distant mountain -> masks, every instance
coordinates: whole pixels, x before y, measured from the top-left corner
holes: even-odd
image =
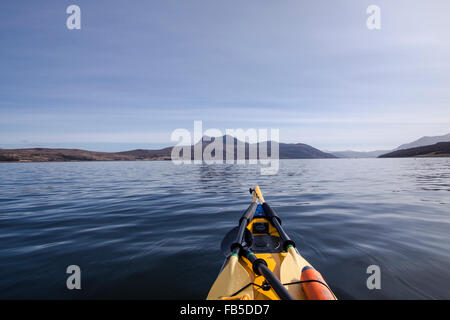
[[[431,145],[405,149],[398,150],[379,156],[379,158],[387,158],[410,157],[450,157],[450,142],[441,142]]]
[[[170,160],[173,147],[167,147],[162,149],[154,150],[139,149],[121,152],[100,152],[75,149],[32,148],[24,149],[0,149],[0,161],[17,162],[40,162],[63,161],[124,161],[147,160]],[[321,151],[308,145],[300,143],[294,144],[279,143],[279,159],[303,159],[326,158],[337,158],[333,155]],[[226,140],[226,136],[215,138],[209,138],[205,137],[195,145],[202,143],[202,151],[216,139],[223,139],[224,143],[224,160],[226,156],[227,149],[225,144]],[[236,159],[238,142],[236,138],[231,137],[233,145],[234,159]],[[245,159],[249,159],[249,144],[245,142]],[[191,157],[193,160],[194,154],[194,146],[190,146],[191,150]],[[267,146],[269,157],[271,154],[270,143]],[[261,142],[255,145],[258,151],[261,146]],[[231,154],[227,159],[231,159]]]
[[[114,153],[121,156],[125,156],[133,158],[135,160],[155,160],[153,159],[162,160],[170,160],[172,149],[174,147],[166,147],[166,148],[154,150],[143,149],[139,149],[128,151]]]
[[[346,151],[334,151],[328,152],[338,157],[339,158],[375,158],[383,154],[387,153],[392,150],[378,150],[365,152],[353,151],[350,150]]]
[[[439,142],[450,142],[450,133],[445,135],[439,136],[425,136],[421,138],[410,143],[403,144],[393,150],[399,150],[412,148],[424,146],[427,146],[435,144]]]
[[[41,148],[30,148],[26,149],[4,149],[0,150],[0,161],[41,162],[64,161],[119,161],[142,160],[163,160],[170,159],[170,152],[164,156],[160,150],[146,150],[149,152],[146,155],[140,154],[138,150],[130,151],[121,153],[99,152],[76,149],[63,149]]]
[[[325,159],[326,158],[337,158],[335,155],[321,151],[313,147],[306,144],[300,143],[295,144],[279,143],[279,155],[280,159],[316,159],[321,158]]]
[[[330,151],[328,152],[340,158],[375,158],[393,151],[418,147],[431,145],[440,142],[446,142],[450,141],[450,133],[445,135],[439,136],[425,136],[421,138],[410,143],[403,144],[396,148],[391,150],[378,150],[366,152],[353,151],[349,150],[345,151]]]
[[[300,143],[294,144],[282,143],[278,143],[279,153],[279,159],[303,159],[336,158],[336,156],[319,150],[306,144]],[[227,155],[227,151],[226,147],[230,142],[233,144],[233,148],[234,159],[237,159],[238,144],[239,140],[233,137],[227,135],[219,137],[203,137],[202,142],[202,150],[204,150],[207,146],[215,141],[215,139],[221,139],[224,147],[223,154],[223,159],[231,159],[233,155]],[[257,151],[257,159],[258,157],[260,148],[264,143],[267,147],[267,153],[270,158],[271,156],[271,142],[266,142],[251,144],[245,142],[244,145],[245,155],[245,159],[253,158],[249,151],[251,146],[255,146]],[[191,151],[192,159],[194,156],[194,146],[193,145]],[[200,144],[200,141],[196,144],[196,145]],[[276,144],[276,142],[272,142],[272,144]],[[213,156],[216,156],[213,151]]]

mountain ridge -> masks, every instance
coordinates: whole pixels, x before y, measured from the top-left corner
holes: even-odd
[[[405,149],[398,150],[379,156],[379,158],[391,158],[414,157],[450,157],[450,142],[438,142],[438,143],[431,145],[417,147]]]
[[[432,145],[441,142],[449,142],[450,140],[450,133],[447,134],[439,136],[424,136],[414,141],[409,143],[403,144],[393,150],[393,151],[407,149],[424,146]]]
[[[409,143],[402,144],[396,148],[389,150],[360,151],[347,150],[343,151],[326,151],[340,158],[376,158],[382,155],[390,153],[395,151],[400,150],[431,145],[441,142],[446,142],[450,141],[450,133],[438,136],[424,136],[420,138]]]
[[[80,161],[142,161],[171,160],[172,151],[174,147],[166,147],[161,149],[136,149],[127,151],[115,152],[103,152],[78,149],[50,148],[35,148],[13,149],[0,149],[0,162],[57,162]],[[333,155],[322,151],[306,144],[300,143],[293,144],[283,143],[278,143],[279,149],[279,159],[307,159],[330,158],[337,158]],[[215,141],[216,138],[207,138],[211,141],[205,142],[202,137],[202,153],[207,146]],[[237,160],[237,147],[238,139],[233,137],[233,141],[234,159]],[[244,142],[245,152],[245,160],[249,159],[249,143]],[[194,159],[194,148],[200,141],[186,148],[191,148],[191,159]],[[229,159],[226,153],[226,149],[224,144],[223,159]],[[267,146],[267,153],[271,153],[270,142]],[[225,141],[227,136],[217,137],[221,138]],[[261,143],[257,143],[257,149],[258,151]]]

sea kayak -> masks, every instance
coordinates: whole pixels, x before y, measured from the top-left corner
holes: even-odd
[[[252,202],[240,219],[238,227],[230,230],[223,240],[221,248],[226,257],[225,261],[219,274],[212,286],[207,297],[208,300],[338,300],[319,272],[313,268],[311,264],[301,256],[297,249],[294,241],[290,239],[281,226],[281,220],[277,214],[265,201],[258,186],[253,189],[249,189],[253,197]]]

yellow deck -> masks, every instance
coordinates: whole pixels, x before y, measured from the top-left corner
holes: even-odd
[[[246,290],[244,290],[234,297],[231,297],[225,293],[226,289],[224,286],[222,293],[220,286],[223,286],[223,281],[218,281],[221,275],[219,275],[217,280],[213,285],[207,298],[209,300],[233,298],[241,298],[246,294],[251,298],[257,300],[279,300],[279,298],[276,294],[273,289],[266,291],[254,285],[249,286]],[[255,253],[255,256],[265,260],[269,268],[274,274],[278,278],[280,279],[280,268],[284,259],[288,253],[284,252],[282,253]],[[252,282],[258,285],[262,285],[265,280],[264,276],[258,276],[253,272],[251,263],[248,260],[241,257],[238,261],[240,265],[244,267],[248,274]],[[294,299],[303,300],[306,299],[300,284],[291,285],[285,286]],[[298,270],[302,270],[304,266],[312,266],[302,257],[298,253]],[[247,226],[248,231],[252,230],[253,223],[261,222],[270,222],[264,218],[254,218]],[[269,223],[269,234],[273,236],[280,236],[273,225]],[[240,288],[244,287],[249,283],[248,280],[243,280],[246,281],[236,285]],[[230,281],[237,281],[234,279],[227,279]],[[230,263],[229,259],[226,264]],[[300,279],[296,279],[298,282]],[[225,270],[226,265],[224,267]]]

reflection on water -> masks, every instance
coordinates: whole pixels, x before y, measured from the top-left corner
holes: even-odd
[[[204,299],[223,261],[220,249],[221,238],[235,225],[251,199],[247,189],[259,183],[267,200],[278,212],[289,235],[295,240],[300,251],[324,276],[339,298],[357,299],[450,298],[448,289],[444,285],[450,281],[450,220],[449,216],[450,159],[359,159],[281,160],[279,173],[274,176],[261,176],[256,165],[188,165],[176,166],[169,162],[124,162],[0,164],[0,298],[175,298]],[[66,267],[75,263],[82,268],[82,290],[78,292],[66,290]],[[368,290],[366,286],[366,268],[372,264],[380,265],[382,274],[382,290]]]

